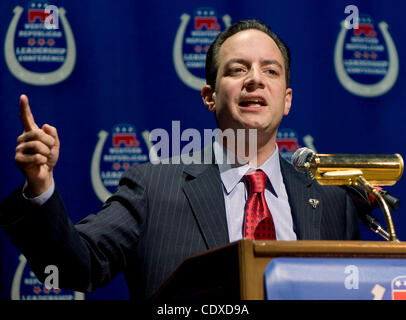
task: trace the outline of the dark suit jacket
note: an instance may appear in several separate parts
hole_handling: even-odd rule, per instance
[[[186,165],[161,165],[143,164],[131,168],[123,174],[119,187],[97,215],[90,215],[74,227],[68,218],[58,191],[41,207],[34,207],[24,200],[20,188],[0,204],[0,222],[13,242],[27,258],[38,279],[43,280],[45,266],[52,264],[59,267],[60,286],[80,291],[91,291],[106,284],[120,271],[124,271],[131,298],[148,298],[183,260],[191,255],[229,243],[222,185],[217,165],[198,164]],[[354,204],[342,189],[331,186],[323,187],[295,171],[292,166],[281,158],[281,168],[290,203],[297,239],[322,240],[345,240],[358,239],[358,225]],[[319,205],[313,209],[308,199],[319,199]]]

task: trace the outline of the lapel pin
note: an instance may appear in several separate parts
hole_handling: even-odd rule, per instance
[[[316,208],[320,202],[319,200],[315,199],[309,199],[309,202],[311,206],[315,209],[316,209]]]

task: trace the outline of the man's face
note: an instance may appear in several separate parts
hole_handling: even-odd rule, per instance
[[[291,106],[292,90],[286,87],[284,60],[280,51],[275,42],[266,34],[258,30],[251,29],[237,33],[226,40],[221,47],[218,56],[218,71],[216,81],[216,87],[210,99],[204,99],[206,105],[210,110],[215,111],[219,129],[224,130],[228,128],[236,129],[243,128],[258,128],[258,135],[276,136],[276,132],[283,116],[288,114]]]

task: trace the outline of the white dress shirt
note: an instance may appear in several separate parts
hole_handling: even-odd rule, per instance
[[[247,193],[245,184],[242,178],[246,174],[259,168],[267,174],[269,182],[265,190],[265,198],[273,218],[275,226],[277,240],[296,240],[297,238],[293,230],[293,222],[289,202],[280,167],[278,147],[275,145],[275,151],[271,157],[262,165],[258,168],[252,168],[247,164],[239,166],[231,165],[229,161],[221,161],[221,159],[227,159],[227,149],[216,138],[213,143],[214,155],[220,171],[220,175],[223,186],[225,205],[230,242],[236,241],[242,239],[243,222],[244,218],[244,209],[247,197]]]
[[[23,187],[23,197],[28,200],[31,201],[32,204],[39,206],[43,205],[52,195],[54,192],[55,188],[55,184],[53,179],[50,187],[44,192],[38,196],[33,198],[29,198],[25,193],[27,185],[27,183],[26,181]]]

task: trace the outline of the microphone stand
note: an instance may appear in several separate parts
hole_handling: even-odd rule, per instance
[[[344,185],[360,185],[367,193],[371,193],[375,198],[382,210],[383,211],[387,227],[388,227],[388,232],[382,229],[376,228],[376,226],[372,225],[372,230],[376,232],[389,241],[398,242],[396,235],[395,230],[390,211],[389,207],[387,203],[380,192],[373,187],[363,176],[362,170],[345,170],[343,171],[335,171],[325,172],[320,175],[320,177],[325,178],[338,178],[345,181]],[[316,176],[316,181],[318,178]]]
[[[380,225],[376,218],[368,213],[364,214],[360,217],[361,222],[367,227],[367,228],[376,233],[385,239],[385,240],[390,241],[390,237],[388,232]],[[399,239],[396,239],[396,242],[400,242]]]
[[[377,200],[384,214],[386,224],[388,228],[388,232],[382,229],[373,230],[382,236],[386,239],[390,241],[398,241],[396,235],[394,226],[389,208],[388,204],[386,202],[380,192],[370,185],[368,181],[361,175],[356,177],[356,182],[360,184],[367,192],[372,193]]]

